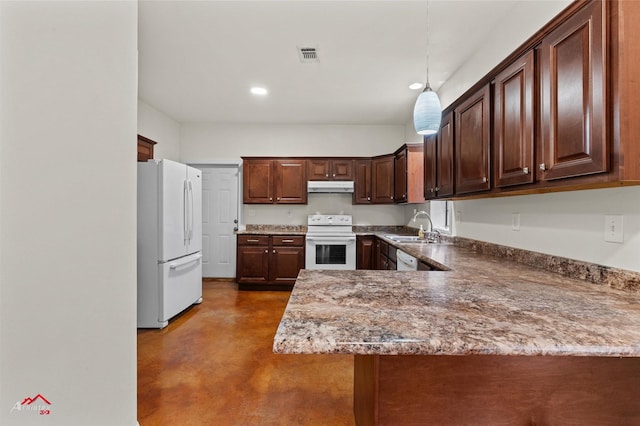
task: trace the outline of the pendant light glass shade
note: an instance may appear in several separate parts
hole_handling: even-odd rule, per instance
[[[417,133],[421,135],[429,135],[436,134],[440,128],[442,113],[441,105],[437,93],[433,91],[427,83],[426,87],[417,99],[414,109],[414,126]]]

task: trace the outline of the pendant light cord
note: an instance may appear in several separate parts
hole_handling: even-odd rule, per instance
[[[426,24],[426,30],[427,34],[426,39],[426,81],[425,90],[431,90],[429,80],[429,67],[430,41],[429,37],[430,23],[429,16],[430,18],[429,7],[429,1],[427,0],[426,5],[426,11],[427,15]]]

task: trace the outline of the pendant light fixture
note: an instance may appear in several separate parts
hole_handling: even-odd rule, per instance
[[[436,134],[439,130],[441,121],[442,111],[440,102],[437,93],[432,90],[429,83],[429,4],[427,0],[427,52],[426,56],[427,68],[427,75],[425,87],[422,93],[418,97],[414,109],[414,126],[417,133],[421,135],[429,135]]]

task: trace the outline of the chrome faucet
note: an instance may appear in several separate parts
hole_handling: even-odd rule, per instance
[[[433,229],[433,223],[429,214],[425,211],[419,211],[414,214],[412,221],[416,222],[417,217],[420,215],[424,215],[428,219],[429,225],[429,230],[426,234],[426,237],[429,242],[441,242],[441,236],[439,231]]]
[[[420,215],[425,215],[427,218],[429,222],[430,228],[429,227],[429,232],[432,232],[433,230],[433,224],[429,214],[425,211],[418,211],[418,212],[414,214],[412,221],[415,222],[416,222],[417,217]]]

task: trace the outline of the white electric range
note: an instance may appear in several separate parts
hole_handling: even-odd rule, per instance
[[[352,215],[335,215],[315,214],[308,216],[308,224],[306,236],[306,250],[305,269],[340,270],[356,270],[356,236],[352,229]]]

